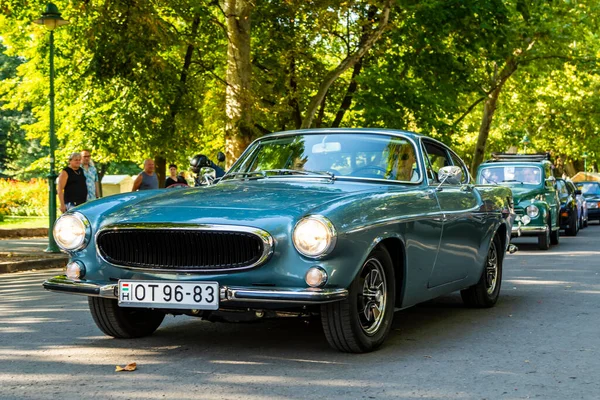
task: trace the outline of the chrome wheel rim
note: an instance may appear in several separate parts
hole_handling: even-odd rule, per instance
[[[494,241],[492,241],[488,253],[486,267],[486,286],[488,295],[492,295],[495,290],[497,285],[498,267],[498,259],[496,247]]]
[[[387,300],[387,285],[386,278],[383,267],[380,261],[375,258],[371,258],[366,261],[361,271],[360,278],[360,286],[361,290],[358,295],[357,305],[360,324],[363,331],[370,336],[374,335],[380,327],[385,315],[386,304]]]

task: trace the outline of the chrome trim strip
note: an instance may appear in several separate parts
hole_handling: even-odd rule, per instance
[[[242,271],[247,270],[262,265],[270,258],[273,253],[274,241],[272,237],[268,232],[258,228],[246,226],[209,224],[194,224],[184,223],[180,224],[172,223],[121,223],[108,225],[99,229],[95,236],[96,250],[98,257],[108,264],[120,268],[145,271],[176,272],[184,273],[193,272],[219,272]],[[253,234],[263,241],[263,252],[260,258],[254,263],[248,266],[241,268],[207,269],[172,269],[139,267],[115,264],[105,259],[99,251],[98,240],[99,233],[109,230],[118,230],[121,229],[130,229],[149,230],[156,229],[179,230],[216,231],[240,232]]]
[[[348,289],[320,289],[316,288],[298,289],[262,289],[239,287],[221,287],[221,301],[263,302],[294,303],[303,303],[318,304],[338,301],[345,299],[348,295]]]
[[[405,216],[395,216],[385,219],[383,219],[375,223],[367,224],[358,226],[350,230],[346,230],[345,234],[351,234],[359,232],[370,229],[380,228],[388,225],[400,223],[415,222],[425,220],[433,219],[437,221],[443,221],[445,217],[443,211],[438,211],[431,213],[425,213],[417,215]]]
[[[221,302],[231,301],[245,303],[273,302],[278,303],[301,304],[319,304],[339,301],[348,297],[348,289],[321,289],[317,288],[295,289],[289,288],[267,289],[262,289],[250,287],[232,287],[222,286],[220,289],[220,298]],[[118,299],[118,284],[99,284],[90,282],[76,281],[69,279],[64,275],[60,275],[49,279],[42,284],[45,290],[80,295],[113,299]]]

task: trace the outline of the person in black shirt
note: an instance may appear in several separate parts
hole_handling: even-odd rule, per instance
[[[76,152],[71,154],[69,158],[69,166],[64,168],[59,175],[58,180],[58,195],[60,203],[60,211],[64,213],[64,212],[87,201],[87,191],[86,178],[81,167],[82,159],[81,154]]]
[[[179,184],[182,185],[187,185],[187,181],[181,176],[177,175],[177,167],[174,163],[169,165],[170,176],[166,178],[165,183],[165,188],[167,188],[173,185]]]

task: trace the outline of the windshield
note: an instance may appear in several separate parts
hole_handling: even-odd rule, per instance
[[[289,136],[267,138],[256,142],[238,161],[223,179],[235,179],[288,178],[292,177],[297,179],[321,177],[333,179],[365,178],[414,183],[421,181],[421,171],[412,142],[405,138],[385,135],[358,133],[330,133],[326,134],[300,134]]]
[[[541,182],[542,176],[540,167],[520,166],[494,166],[492,167],[486,167],[482,169],[478,177],[478,184],[485,184],[515,183],[533,185],[539,185]]]
[[[600,184],[595,182],[591,183],[576,184],[578,189],[580,189],[582,193],[582,195],[587,196],[596,196],[600,195]]]

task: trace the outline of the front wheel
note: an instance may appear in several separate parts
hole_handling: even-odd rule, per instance
[[[338,302],[326,304],[321,307],[321,320],[325,335],[330,345],[341,352],[359,353],[368,352],[376,349],[383,343],[391,327],[394,312],[395,292],[395,283],[393,263],[389,254],[385,248],[377,248],[371,252],[354,280],[349,287],[347,299]]]
[[[551,225],[548,225],[543,233],[539,234],[538,239],[538,248],[541,250],[547,250],[550,248],[551,234]]]
[[[499,237],[495,236],[490,245],[482,274],[478,283],[468,288],[461,291],[461,296],[464,302],[467,306],[481,308],[488,308],[494,306],[498,299],[500,291],[502,276],[502,269],[503,261],[502,254],[499,249],[501,249],[501,243]]]
[[[164,313],[150,309],[119,307],[116,300],[97,297],[88,297],[88,302],[91,313],[94,320],[99,329],[107,335],[117,338],[137,338],[151,335],[160,325],[165,317]]]
[[[548,227],[551,231],[550,240],[552,245],[558,245],[560,241],[560,229],[557,228],[556,230],[552,231],[551,217],[549,215],[548,220]]]

